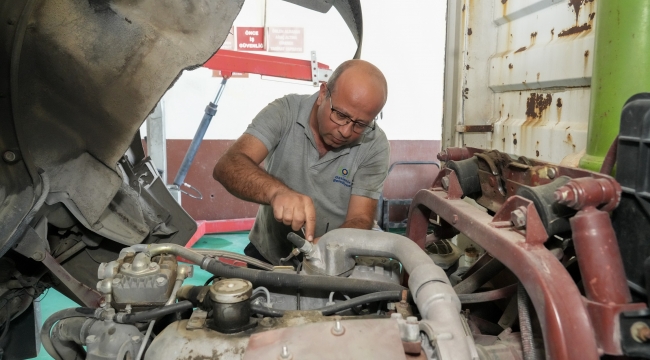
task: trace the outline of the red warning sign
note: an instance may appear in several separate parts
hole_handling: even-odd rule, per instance
[[[265,33],[263,27],[237,27],[237,49],[243,51],[265,51]]]

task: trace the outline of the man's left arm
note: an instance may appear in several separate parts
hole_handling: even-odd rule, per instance
[[[378,200],[358,195],[351,195],[345,221],[339,228],[345,228],[370,229],[373,227]]]
[[[355,174],[352,191],[345,220],[339,228],[347,228],[370,229],[373,227],[378,203],[388,171],[390,154],[390,148],[384,134],[382,133],[382,138],[375,142],[374,151],[370,151]]]

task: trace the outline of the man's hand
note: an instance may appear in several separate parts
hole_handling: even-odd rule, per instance
[[[288,189],[281,189],[272,196],[270,203],[276,220],[286,225],[290,225],[293,231],[298,231],[304,226],[304,237],[310,242],[314,240],[314,236],[316,219],[315,210],[312,199],[307,196]]]

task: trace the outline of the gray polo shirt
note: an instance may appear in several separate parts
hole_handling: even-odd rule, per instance
[[[384,132],[377,126],[375,130],[363,136],[354,144],[331,151],[320,158],[309,123],[310,112],[318,97],[317,93],[312,95],[303,95],[291,94],[272,102],[259,113],[248,127],[245,133],[252,135],[262,141],[269,152],[265,162],[266,171],[282,181],[293,190],[311,197],[315,205],[316,215],[315,237],[322,236],[327,231],[338,228],[345,220],[351,194],[375,199],[379,198],[388,169],[390,152],[388,140]],[[293,248],[286,238],[292,228],[275,220],[271,206],[260,205],[254,225],[250,233],[249,238],[263,256],[274,264],[279,264],[279,259],[288,255]]]

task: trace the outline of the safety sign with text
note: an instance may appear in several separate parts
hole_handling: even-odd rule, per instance
[[[265,35],[263,27],[237,27],[237,49],[245,51],[265,51],[264,43],[265,43],[264,39]]]
[[[273,52],[281,52],[302,53],[304,50],[304,30],[300,27],[268,27],[268,51]]]

